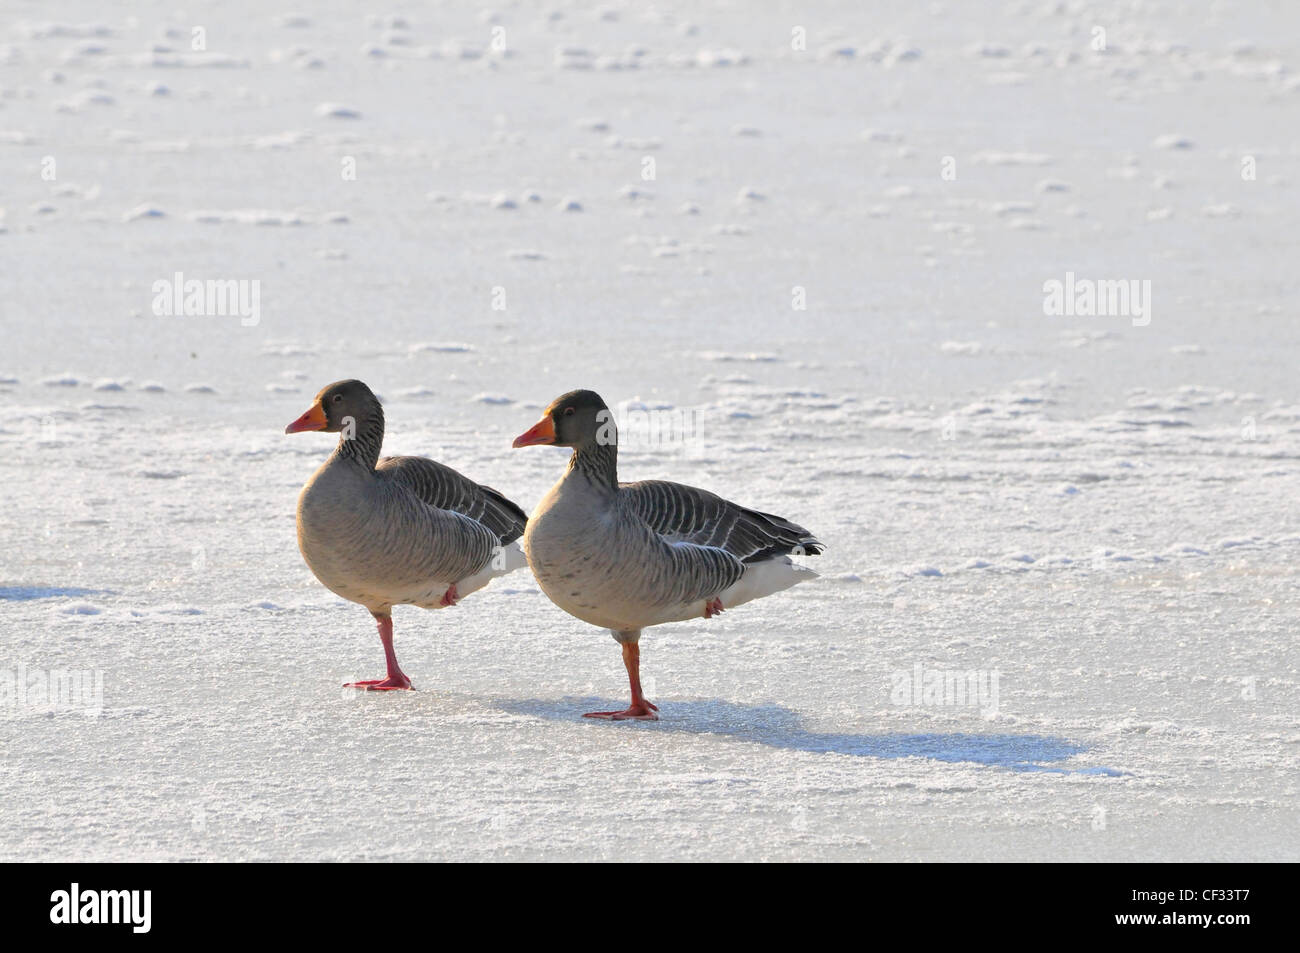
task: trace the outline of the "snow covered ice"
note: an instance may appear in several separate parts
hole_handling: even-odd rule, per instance
[[[1176,4],[900,3],[709,10],[688,2],[360,8],[334,0],[299,11],[242,1],[191,14],[63,0],[11,15],[0,32],[0,395],[0,857],[6,860],[805,859],[868,860],[1297,860],[1300,661],[1296,648],[1300,401],[1296,391],[1300,58],[1296,11],[1260,2],[1188,11]],[[654,628],[642,640],[642,672],[659,724],[591,723],[580,713],[627,703],[618,649],[608,634],[565,615],[520,570],[447,611],[395,610],[398,653],[418,692],[372,696],[339,687],[383,663],[371,617],[314,580],[294,545],[294,500],[333,438],[282,433],[322,385],[363,378],[386,400],[388,453],[429,454],[531,508],[560,474],[560,451],[508,449],[556,393],[587,386],[626,408],[694,415],[691,440],[623,446],[621,477],[676,479],[800,522],[826,542],[818,580],[709,619]],[[1046,283],[1150,282],[1142,315],[1044,309]],[[155,287],[179,275],[205,282],[201,313],[156,313]],[[78,673],[76,703],[46,699],[61,673]]]

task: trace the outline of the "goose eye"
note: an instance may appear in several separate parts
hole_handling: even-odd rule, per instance
[[[341,394],[336,394],[333,398],[333,403],[337,403],[341,402],[343,398]]]
[[[566,408],[563,412],[563,416],[572,416],[575,412],[575,408],[571,406]]]

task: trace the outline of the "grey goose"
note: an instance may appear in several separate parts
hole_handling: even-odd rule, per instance
[[[346,683],[350,687],[378,690],[411,689],[412,683],[399,667],[393,647],[392,606],[406,603],[428,609],[448,607],[487,584],[489,580],[526,564],[518,542],[527,520],[523,511],[498,491],[476,483],[451,468],[424,457],[402,456],[379,457],[384,435],[384,412],[372,390],[360,380],[343,380],[323,388],[305,413],[286,427],[286,433],[317,431],[341,434],[335,450],[303,487],[297,505],[297,538],[302,557],[318,580],[337,595],[366,607],[375,618],[386,657],[386,678]]]
[[[660,480],[620,483],[617,476],[617,427],[601,396],[589,390],[574,390],[552,401],[537,424],[514,440],[513,446],[551,445],[572,448],[567,470],[528,518],[523,541],[529,565],[543,592],[558,606],[583,621],[607,629],[621,645],[633,700],[625,711],[588,713],[585,718],[657,720],[657,706],[645,699],[640,682],[639,640],[644,627],[705,617],[817,577],[816,572],[792,562],[790,555],[818,555],[824,547],[807,530],[781,517],[742,507],[706,490]]]

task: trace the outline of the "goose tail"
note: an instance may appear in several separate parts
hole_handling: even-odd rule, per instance
[[[458,598],[462,598],[484,587],[494,578],[508,574],[527,565],[527,559],[518,541],[513,541],[496,548],[487,564],[477,572],[456,582]]]
[[[805,566],[796,563],[787,556],[778,556],[747,564],[745,571],[740,579],[720,595],[722,606],[729,608],[788,589],[800,583],[818,578],[819,573]]]

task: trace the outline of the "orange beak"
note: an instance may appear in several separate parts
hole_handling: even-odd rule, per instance
[[[553,420],[548,414],[527,431],[514,439],[512,447],[517,448],[535,445],[549,445],[554,444],[556,437]]]
[[[285,428],[285,433],[289,434],[302,432],[323,430],[329,425],[322,406],[318,401],[297,419]]]

